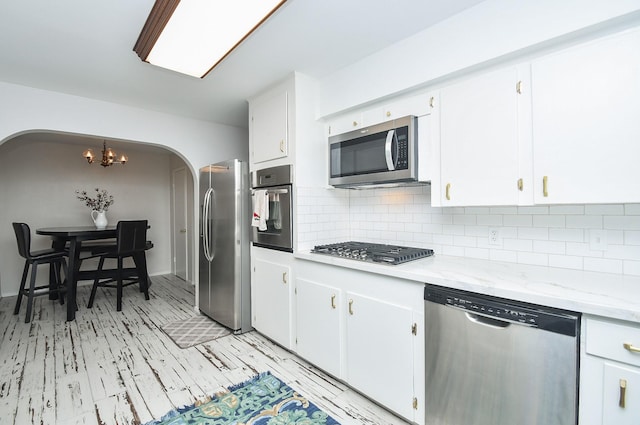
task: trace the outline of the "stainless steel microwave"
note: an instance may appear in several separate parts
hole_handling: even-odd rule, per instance
[[[401,118],[330,137],[329,142],[329,184],[338,187],[364,187],[368,185],[411,183],[418,183],[418,161],[417,146],[418,120],[414,115]]]

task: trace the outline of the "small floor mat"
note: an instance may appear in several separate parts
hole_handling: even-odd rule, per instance
[[[231,334],[230,330],[206,316],[200,315],[167,324],[160,328],[181,348],[186,348],[222,337]]]

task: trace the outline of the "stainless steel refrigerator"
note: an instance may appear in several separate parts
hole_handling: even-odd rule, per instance
[[[198,304],[200,312],[208,316],[237,333],[245,332],[251,330],[250,298],[250,193],[247,163],[234,159],[207,166],[200,169],[199,189],[200,203],[200,224]]]

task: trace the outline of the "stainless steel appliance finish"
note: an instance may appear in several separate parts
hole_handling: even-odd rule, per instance
[[[207,166],[200,169],[200,231],[198,305],[201,312],[237,333],[245,332],[251,330],[249,232],[250,223],[248,163],[234,159]]]
[[[486,425],[507,424],[530,425],[577,425],[578,389],[578,373],[580,314],[436,286],[427,284],[425,291],[426,425]]]
[[[394,265],[431,256],[434,255],[434,251],[430,249],[371,243],[349,241],[345,242],[315,246],[311,251],[313,253],[335,256],[362,261],[374,262]]]
[[[417,146],[418,122],[415,116],[407,116],[395,120],[337,135],[329,138],[329,184],[338,187],[362,187],[370,185],[409,183],[418,183],[418,157]]]
[[[253,245],[266,248],[289,252],[293,252],[293,207],[292,168],[291,164],[254,171],[251,176],[253,193],[257,190],[266,190],[269,197],[269,207],[270,215],[266,222],[267,230],[260,230],[256,227],[253,227],[252,239]]]

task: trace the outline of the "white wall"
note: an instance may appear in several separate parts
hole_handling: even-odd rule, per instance
[[[195,173],[201,167],[210,163],[233,158],[248,159],[248,134],[246,129],[206,122],[70,95],[0,82],[0,144],[14,136],[31,131],[57,131],[159,145],[165,147],[181,156]]]
[[[636,0],[539,0],[533,1],[487,0],[440,23],[321,79],[320,84],[321,99],[318,108],[318,116],[323,117],[393,96],[407,90],[428,86],[487,63],[550,44],[559,39],[570,39],[582,31],[599,31],[608,26],[615,27],[640,19],[640,3]]]
[[[42,227],[77,225],[93,225],[89,209],[80,201],[76,199],[75,190],[86,190],[90,193],[96,187],[107,189],[115,198],[115,202],[106,213],[109,223],[114,224],[121,219],[148,219],[151,227],[148,232],[148,238],[154,242],[154,248],[147,253],[149,272],[153,274],[171,273],[170,214],[170,161],[174,154],[127,151],[130,163],[104,168],[97,164],[90,165],[79,155],[85,147],[71,144],[36,142],[21,138],[7,142],[0,147],[0,198],[3,206],[0,212],[0,268],[2,279],[2,296],[15,295],[18,290],[24,262],[17,252],[16,242],[11,222],[27,222],[32,230],[33,249],[50,248],[51,238],[35,235],[35,228]],[[45,282],[48,276],[47,267],[41,267],[39,282]]]
[[[157,145],[164,147],[180,156],[187,164],[197,185],[198,169],[207,164],[233,158],[248,160],[248,134],[246,129],[195,120],[117,104],[7,83],[0,81],[0,145],[18,135],[36,131],[62,132]],[[5,288],[4,271],[0,269],[0,287]],[[193,238],[192,252],[197,252],[197,238]],[[193,197],[194,215],[197,211],[197,200]],[[0,222],[3,227],[10,226],[8,222]],[[11,246],[10,253],[14,252],[15,248]],[[167,203],[166,210],[169,215],[169,207]],[[4,249],[0,254],[5,255]]]
[[[430,186],[390,189],[350,190],[311,188],[299,188],[298,235],[299,249],[311,249],[315,244],[353,240],[431,248],[438,254],[591,271],[606,272],[640,276],[640,204],[531,206],[442,208],[430,206]],[[489,245],[489,228],[498,228],[502,239],[499,245]],[[592,231],[598,231],[607,243],[603,250],[591,243]]]

